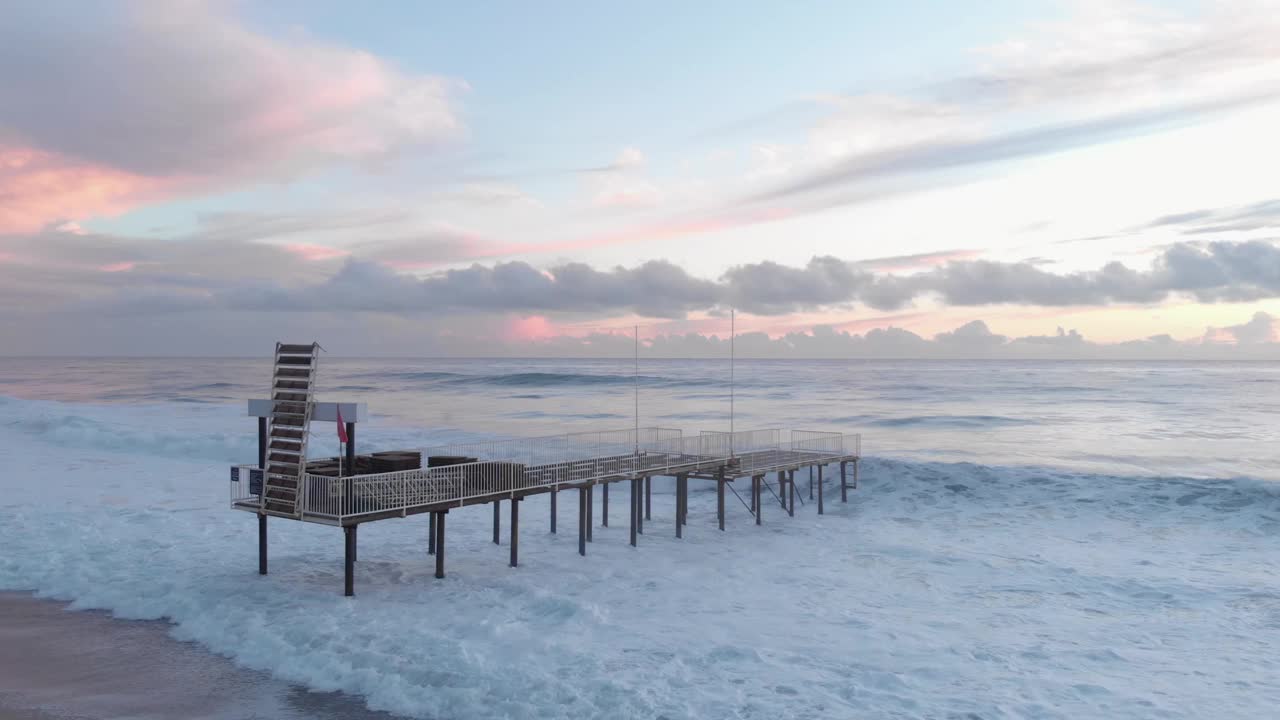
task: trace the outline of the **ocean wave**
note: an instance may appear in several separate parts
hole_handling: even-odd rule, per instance
[[[254,571],[252,517],[227,510],[221,487],[183,464],[142,459],[121,467],[86,467],[74,495],[54,481],[9,505],[0,532],[0,588],[27,589],[128,618],[167,618],[176,636],[313,690],[358,694],[371,707],[414,717],[707,717],[1004,716],[1021,709],[1043,717],[1095,717],[1102,697],[1109,717],[1266,717],[1272,705],[1269,693],[1280,588],[1264,567],[1280,534],[1280,486],[1245,478],[1222,480],[1092,474],[1045,468],[867,458],[847,505],[829,473],[825,516],[804,504],[789,518],[766,493],[761,529],[736,505],[726,535],[715,530],[714,496],[703,483],[691,496],[684,540],[672,541],[670,484],[655,484],[653,519],[639,549],[628,547],[625,521],[595,530],[592,561],[579,557],[571,537],[526,530],[519,569],[506,567],[506,550],[491,547],[488,508],[459,509],[449,514],[450,576],[438,581],[423,547],[424,518],[389,520],[362,534],[356,599],[342,597],[337,530],[272,520],[271,574],[260,578]],[[528,518],[545,518],[547,497],[538,495],[521,503]],[[21,475],[50,466],[47,458],[19,458]],[[560,520],[569,528],[578,505],[560,500]],[[104,507],[97,492],[109,492],[119,502]]]
[[[988,427],[1037,424],[1035,420],[992,415],[927,415],[904,417],[871,419],[864,422],[869,425],[881,427],[896,427],[923,426],[957,428],[977,428]]]

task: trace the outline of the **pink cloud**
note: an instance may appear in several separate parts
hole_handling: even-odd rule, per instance
[[[310,261],[325,260],[349,256],[350,252],[342,249],[306,243],[285,244],[284,249],[289,252],[300,256],[304,259]]]
[[[0,147],[0,234],[38,231],[50,223],[63,219],[118,215],[142,203],[163,197],[178,181],[151,178],[98,165],[83,163],[32,148]],[[65,222],[62,227],[74,232],[80,226]]]
[[[544,316],[535,315],[510,319],[503,330],[505,339],[515,341],[528,341],[541,340],[562,335],[563,331]]]
[[[99,271],[111,273],[124,272],[132,271],[137,266],[137,262],[118,262],[105,265],[99,266]]]

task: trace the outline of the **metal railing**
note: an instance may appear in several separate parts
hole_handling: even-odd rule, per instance
[[[409,470],[343,477],[304,473],[300,487],[304,518],[336,522],[355,516],[402,512],[419,506],[463,504],[468,500],[517,495],[531,490],[647,476],[721,472],[731,479],[825,461],[860,456],[860,435],[792,430],[786,443],[781,430],[773,429],[734,432],[705,432],[686,438],[678,429],[644,428],[637,430],[608,431],[448,445],[423,451],[423,460],[444,456],[475,461]],[[232,506],[244,508],[258,497],[249,486],[250,471],[261,472],[254,466],[240,466],[232,483]]]

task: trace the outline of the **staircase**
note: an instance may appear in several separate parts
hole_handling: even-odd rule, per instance
[[[317,343],[306,345],[277,343],[275,354],[272,393],[272,411],[269,419],[267,467],[261,501],[261,513],[300,519],[302,512],[302,483],[305,469],[308,432],[313,406],[313,387],[320,348]]]

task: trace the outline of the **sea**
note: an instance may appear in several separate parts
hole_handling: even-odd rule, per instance
[[[1280,366],[1259,362],[866,361],[611,359],[356,359],[323,356],[316,399],[367,403],[370,417],[356,427],[360,451],[433,446],[458,441],[661,425],[686,431],[770,428],[842,431],[863,436],[859,483],[845,504],[830,484],[821,517],[804,492],[794,518],[767,501],[758,527],[743,505],[733,504],[725,532],[716,528],[713,487],[694,487],[685,538],[675,539],[671,483],[656,482],[653,515],[637,548],[630,547],[620,496],[611,528],[597,527],[586,558],[577,555],[575,504],[559,503],[561,534],[551,534],[545,497],[523,502],[520,568],[507,567],[507,537],[495,548],[488,507],[451,512],[447,578],[435,580],[422,517],[377,522],[362,529],[356,598],[342,598],[342,536],[331,527],[272,522],[270,575],[258,576],[255,519],[229,509],[228,466],[256,458],[256,422],[246,415],[245,400],[268,395],[270,358],[0,358],[0,590],[55,604],[57,612],[1,604],[26,623],[81,623],[91,639],[143,621],[168,637],[147,652],[262,679],[257,692],[205,702],[188,697],[185,715],[216,718],[285,715],[262,696],[312,697],[293,717],[345,717],[355,711],[418,718],[1251,718],[1272,716],[1280,701],[1280,429]],[[32,689],[0,678],[0,709],[98,716],[83,690]],[[315,426],[311,453],[337,454],[337,433]],[[173,714],[128,701],[115,699],[134,718]]]

